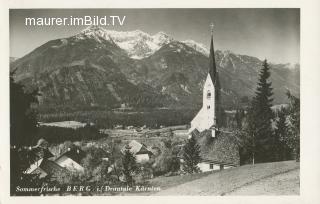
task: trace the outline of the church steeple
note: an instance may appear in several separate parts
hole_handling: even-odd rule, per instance
[[[214,52],[213,37],[213,27],[214,27],[213,23],[210,25],[211,29],[211,41],[210,46],[209,63],[209,73],[212,80],[215,85],[216,78],[216,74],[217,70],[216,69],[215,56]]]

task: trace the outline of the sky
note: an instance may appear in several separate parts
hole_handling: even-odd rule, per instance
[[[109,26],[105,26],[106,29],[122,31],[141,30],[152,35],[160,31],[163,31],[177,40],[186,40],[190,39],[203,44],[208,48],[210,41],[210,24],[214,23],[214,39],[215,49],[224,50],[230,50],[235,53],[253,56],[275,63],[299,63],[300,59],[300,9],[254,9],[205,9],[201,9],[10,9],[10,57],[22,57],[41,45],[51,40],[68,37],[76,34],[89,26],[25,26],[25,17],[33,17],[37,18],[42,17],[81,17],[86,15],[93,16],[110,16],[114,15],[126,17],[123,25]]]

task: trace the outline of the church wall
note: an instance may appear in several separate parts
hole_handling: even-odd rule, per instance
[[[194,129],[196,128],[201,132],[206,129],[209,129],[213,124],[214,126],[215,121],[214,116],[215,118],[215,89],[214,85],[210,76],[210,74],[208,74],[203,88],[203,104],[202,108],[196,116],[191,122],[191,125],[190,132]]]

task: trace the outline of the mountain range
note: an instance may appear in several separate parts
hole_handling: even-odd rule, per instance
[[[95,26],[91,26],[77,34],[67,38],[52,40],[44,44],[22,57],[11,61],[10,70],[15,72],[15,79],[23,84],[29,89],[38,88],[41,94],[39,98],[41,110],[45,111],[56,110],[80,110],[89,108],[100,107],[109,109],[123,106],[140,108],[144,107],[153,108],[198,108],[202,102],[202,87],[208,71],[209,60],[207,47],[192,40],[180,41],[174,39],[164,32],[160,32],[152,35],[139,30],[126,32],[112,31]],[[250,98],[254,95],[262,61],[255,57],[237,54],[230,51],[224,51],[216,50],[215,55],[217,67],[219,73],[222,90],[222,103],[225,107],[232,108],[238,105],[241,101]],[[271,64],[271,78],[274,95],[274,105],[288,102],[285,93],[288,89],[295,95],[299,95],[300,89],[300,64],[293,65],[289,64]]]

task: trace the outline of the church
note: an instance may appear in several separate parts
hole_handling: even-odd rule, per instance
[[[191,126],[188,132],[190,137],[195,137],[200,147],[200,151],[201,161],[198,166],[202,172],[225,169],[239,166],[240,161],[239,150],[235,137],[229,132],[222,131],[219,126],[219,121],[220,101],[220,87],[219,76],[217,70],[214,51],[213,38],[213,25],[211,25],[211,40],[210,44],[209,67],[207,76],[203,88],[203,106],[191,122]]]
[[[216,116],[218,112],[220,103],[220,88],[219,77],[217,71],[215,60],[214,48],[213,41],[213,25],[211,25],[211,40],[210,47],[209,64],[209,68],[208,72],[203,88],[203,105],[201,109],[191,122],[191,127],[189,130],[190,135],[194,131],[198,132],[202,132],[205,130],[211,130],[212,137],[216,137],[216,131],[218,131],[217,118]]]

